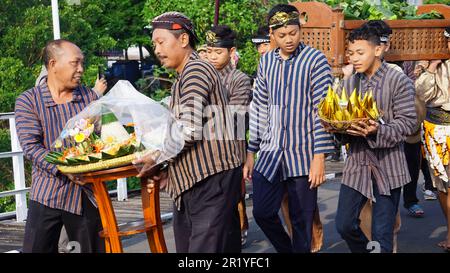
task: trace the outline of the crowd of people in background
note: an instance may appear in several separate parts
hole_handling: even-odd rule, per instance
[[[439,200],[447,225],[447,237],[438,246],[450,251],[450,197],[448,193],[450,170],[450,60],[423,60],[388,63],[383,58],[389,50],[391,29],[384,21],[373,20],[352,31],[348,37],[348,65],[343,68],[339,87],[360,92],[361,98],[369,89],[383,114],[382,120],[354,123],[344,134],[336,131],[317,115],[318,104],[334,81],[329,63],[323,53],[303,43],[298,10],[292,5],[278,4],[270,10],[266,26],[261,26],[252,40],[260,56],[257,74],[250,77],[239,70],[239,56],[236,41],[237,34],[228,25],[217,25],[201,35],[205,37],[206,44],[197,46],[199,39],[192,21],[181,12],[168,12],[152,19],[152,40],[155,55],[164,67],[173,69],[179,74],[173,85],[169,107],[185,129],[184,150],[169,162],[169,167],[147,180],[149,192],[157,184],[173,198],[173,228],[177,252],[239,253],[246,245],[249,226],[245,203],[246,183],[252,182],[253,218],[278,253],[316,253],[322,248],[323,231],[319,213],[317,189],[325,182],[325,160],[340,161],[342,146],[346,153],[335,222],[337,231],[352,252],[366,252],[369,241],[379,241],[382,252],[396,252],[396,234],[400,228],[400,197],[403,190],[403,206],[412,217],[423,217],[425,213],[416,194],[421,170],[424,178],[423,192],[425,200]],[[36,86],[26,91],[17,99],[15,112],[18,136],[26,157],[33,162],[33,178],[23,252],[56,252],[63,225],[70,240],[80,241],[82,252],[104,252],[104,241],[97,235],[101,227],[96,202],[91,189],[72,176],[65,175],[43,159],[67,121],[91,102],[101,97],[107,85],[101,78],[93,89],[81,85],[84,56],[76,45],[65,39],[48,42],[44,50],[44,63],[47,72],[38,80]],[[204,138],[201,130],[207,123],[201,110],[216,105],[226,128],[221,139]],[[149,165],[155,164],[154,159],[144,157],[134,163]],[[442,35],[450,40],[450,26]],[[196,108],[196,102],[200,102],[201,109]]]

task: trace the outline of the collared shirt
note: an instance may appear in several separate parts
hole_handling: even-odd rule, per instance
[[[445,62],[441,63],[437,66],[436,71],[433,73],[426,69],[429,65],[429,61],[421,61],[418,65],[422,66],[425,71],[418,76],[415,85],[417,92],[417,94],[421,100],[425,102],[427,107],[434,108],[441,108],[446,111],[450,111],[450,60],[446,60]]]
[[[411,181],[404,152],[403,143],[408,135],[413,134],[417,120],[414,101],[414,87],[412,81],[403,73],[390,68],[384,61],[381,66],[370,79],[365,74],[357,73],[343,83],[346,90],[358,90],[362,96],[371,89],[378,108],[383,114],[382,118],[385,124],[380,124],[376,134],[366,138],[344,135],[344,143],[348,142],[350,146],[347,159],[344,166],[342,183],[358,191],[369,199],[376,201],[373,192],[373,177],[381,195],[390,195],[390,190],[401,187]]]
[[[334,151],[333,137],[323,129],[317,114],[317,107],[320,101],[326,94],[327,89],[332,82],[331,69],[324,54],[319,51],[301,43],[294,53],[286,61],[281,57],[278,48],[263,55],[260,62],[253,92],[253,98],[250,108],[250,138],[248,151],[255,153],[259,151],[259,158],[254,168],[272,182],[279,167],[283,165],[283,178],[309,175],[310,165],[314,154],[329,153]]]
[[[219,71],[223,85],[227,93],[228,103],[232,108],[234,120],[234,130],[232,134],[238,147],[238,155],[242,163],[245,163],[247,148],[247,144],[245,136],[248,126],[248,119],[247,117],[248,109],[252,96],[252,87],[250,78],[246,74],[235,68],[230,61],[223,69]]]
[[[51,208],[63,210],[74,214],[81,215],[82,211],[81,194],[83,189],[88,195],[89,199],[94,200],[91,190],[71,182],[57,170],[56,165],[49,163],[43,159],[50,151],[55,150],[52,145],[59,136],[67,121],[83,110],[89,103],[97,99],[97,95],[91,90],[81,85],[73,91],[73,97],[72,101],[62,104],[56,104],[53,99],[45,79],[40,85],[26,91],[17,98],[15,109],[15,119],[18,138],[26,158],[32,161],[32,181],[30,193],[30,199]]]
[[[230,117],[226,108],[227,102],[226,94],[217,71],[211,64],[200,59],[197,53],[193,52],[188,62],[172,87],[172,97],[170,107],[176,118],[180,121],[184,128],[185,138],[185,144],[183,150],[169,165],[169,182],[167,188],[168,193],[175,201],[176,205],[180,208],[182,193],[190,189],[197,183],[212,175],[238,167],[241,163],[237,155],[235,143],[228,134],[226,127]]]

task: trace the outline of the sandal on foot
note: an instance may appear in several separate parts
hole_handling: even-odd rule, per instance
[[[418,204],[415,204],[408,208],[408,213],[410,216],[417,217],[422,217],[424,215],[424,211],[423,210]]]

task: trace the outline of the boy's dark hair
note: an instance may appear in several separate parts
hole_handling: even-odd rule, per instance
[[[385,44],[389,42],[389,38],[392,33],[392,30],[387,23],[381,20],[371,20],[364,24],[364,25],[376,32],[380,38],[380,42]]]
[[[380,37],[377,32],[377,31],[370,27],[365,25],[351,31],[348,37],[348,41],[353,43],[354,41],[359,40],[365,40],[373,44],[374,45],[380,45]]]
[[[376,30],[379,34],[381,36],[385,35],[388,36],[392,34],[392,30],[387,23],[382,20],[371,20],[367,22],[366,21],[365,25]]]
[[[258,36],[265,37],[263,36],[268,36],[270,34],[270,30],[268,26],[262,26],[258,28],[257,33],[256,35]]]

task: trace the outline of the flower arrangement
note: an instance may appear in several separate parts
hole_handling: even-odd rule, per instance
[[[363,98],[361,98],[361,94],[354,90],[349,98],[344,87],[339,97],[338,93],[329,86],[326,97],[322,99],[318,106],[318,114],[320,119],[327,123],[333,128],[341,132],[345,132],[351,125],[353,123],[357,121],[367,121],[370,119],[378,121],[381,117],[380,111],[378,110],[376,102],[373,97],[372,91],[366,92]]]
[[[95,126],[92,118],[82,119],[77,120],[72,128],[65,128],[53,145],[55,149],[62,149],[61,152],[52,151],[45,158],[48,162],[59,165],[66,165],[71,166],[98,162],[102,160],[111,159],[132,154],[137,150],[138,146],[135,133],[133,131],[132,126],[128,126],[128,131],[123,125],[119,123],[117,119],[113,113],[110,112],[102,115],[101,132],[99,136],[95,131]]]

